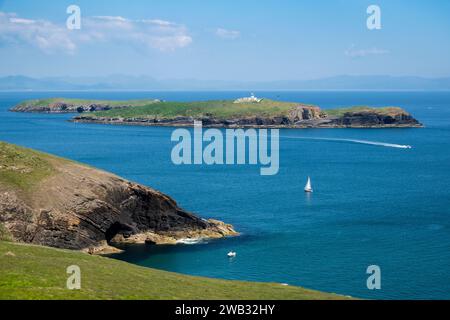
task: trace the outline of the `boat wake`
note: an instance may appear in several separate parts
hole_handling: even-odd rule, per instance
[[[352,139],[329,138],[324,138],[306,137],[284,136],[281,137],[284,138],[293,139],[314,140],[324,141],[339,142],[345,142],[350,143],[363,144],[377,146],[393,148],[408,149],[412,149],[412,146],[408,145],[405,145],[389,143],[373,141],[364,140]]]

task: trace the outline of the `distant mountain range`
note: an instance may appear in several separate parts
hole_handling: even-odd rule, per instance
[[[18,91],[25,90],[48,91],[81,90],[196,90],[450,90],[450,77],[444,78],[403,77],[383,76],[350,76],[346,75],[312,80],[253,81],[230,81],[210,80],[178,79],[158,80],[148,76],[111,75],[103,77],[57,77],[35,78],[24,76],[12,76],[0,77],[0,91]]]

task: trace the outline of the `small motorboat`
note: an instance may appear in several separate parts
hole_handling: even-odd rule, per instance
[[[231,251],[226,255],[231,258],[236,256],[236,252]]]

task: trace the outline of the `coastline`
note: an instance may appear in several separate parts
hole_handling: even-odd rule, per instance
[[[128,243],[167,244],[176,244],[178,240],[189,238],[220,238],[239,235],[231,225],[215,219],[204,219],[179,207],[174,199],[152,188],[128,181],[108,172],[48,154],[6,143],[0,141],[0,209],[1,215],[0,226],[7,238],[17,242],[36,244],[52,247],[84,251],[92,254],[96,253],[115,252],[114,244]]]
[[[149,231],[136,234],[129,236],[124,236],[119,234],[109,241],[102,241],[97,245],[81,249],[78,251],[94,255],[109,255],[123,252],[122,245],[153,245],[157,246],[164,245],[176,245],[183,244],[187,242],[200,242],[215,239],[219,239],[239,236],[241,234],[236,231],[232,225],[213,219],[204,220],[211,226],[205,229],[168,232],[157,232]]]
[[[372,129],[395,128],[424,128],[424,124],[391,124],[369,125],[335,125],[337,124],[330,125],[324,124],[318,125],[304,124],[288,125],[236,125],[214,124],[203,124],[203,128],[243,129],[344,129],[348,128],[359,129]],[[169,122],[159,122],[159,123],[143,121],[125,121],[103,120],[95,120],[81,119],[76,117],[67,121],[77,123],[111,125],[134,126],[167,127],[178,127],[187,128],[194,127],[193,122],[185,123],[175,122],[177,121]]]

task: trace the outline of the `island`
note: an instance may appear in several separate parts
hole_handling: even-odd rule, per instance
[[[237,235],[232,226],[213,219],[206,220],[180,208],[172,198],[151,188],[131,182],[111,174],[82,164],[6,143],[0,141],[0,228],[4,234],[15,241],[52,247],[86,251],[90,253],[107,253],[119,251],[114,245],[127,243],[174,244],[181,240],[188,239],[215,238]]]
[[[36,99],[23,101],[10,110],[16,112],[41,113],[79,113],[86,112],[105,111],[113,109],[120,109],[138,106],[143,106],[162,101],[158,99],[130,100],[119,101],[109,100],[70,99],[66,98],[49,98],[47,99]]]
[[[157,126],[193,126],[194,121],[201,121],[204,127],[233,128],[399,128],[422,127],[421,123],[405,110],[399,107],[376,107],[362,106],[346,107],[335,109],[322,109],[317,106],[302,103],[278,101],[267,99],[259,99],[254,96],[235,100],[222,100],[187,102],[170,102],[154,100],[148,103],[140,100],[141,105],[131,104],[127,102],[114,101],[109,104],[103,104],[99,101],[89,101],[91,105],[85,102],[78,104],[72,100],[70,110],[78,110],[79,114],[72,119],[73,122],[130,125]],[[56,112],[55,105],[61,105],[56,99],[49,99],[51,103],[45,100],[38,102],[34,99],[32,103],[26,101],[13,108],[12,111],[29,112],[37,112],[36,105],[40,107],[41,112]],[[68,103],[67,99],[61,101]]]

